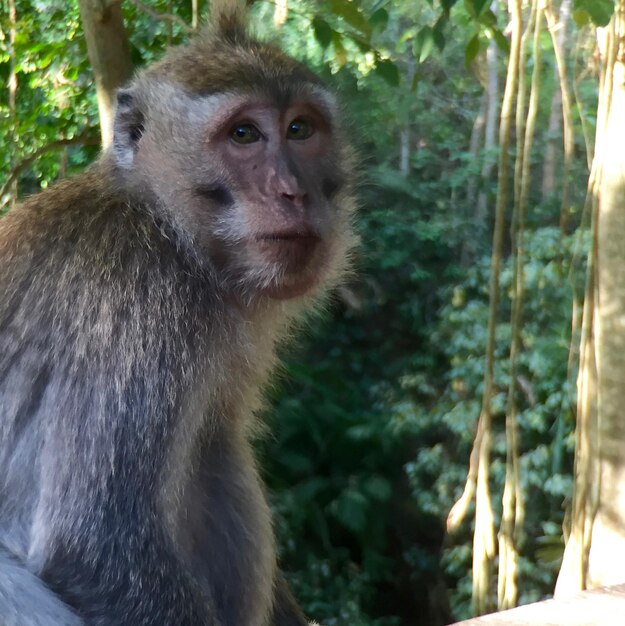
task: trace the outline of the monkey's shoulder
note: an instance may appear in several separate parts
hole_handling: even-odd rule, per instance
[[[0,274],[6,275],[14,265],[44,267],[56,263],[66,263],[69,257],[82,256],[87,264],[89,257],[97,258],[108,249],[121,250],[124,241],[143,234],[145,230],[153,228],[153,220],[132,203],[122,189],[115,184],[112,176],[106,167],[97,164],[84,172],[56,183],[49,188],[27,198],[0,221]]]
[[[0,232],[3,239],[6,237],[5,232],[9,229],[14,236],[15,230],[29,227],[30,232],[37,232],[37,226],[47,230],[55,226],[66,228],[69,222],[78,225],[113,205],[121,203],[123,197],[116,188],[110,184],[111,176],[107,169],[96,164],[83,172],[56,182],[49,187],[35,194],[28,196],[10,212],[0,223]]]

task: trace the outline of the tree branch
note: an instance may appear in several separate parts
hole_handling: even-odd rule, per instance
[[[23,159],[15,166],[10,171],[7,178],[4,183],[0,188],[0,208],[4,207],[8,200],[1,200],[7,193],[11,185],[18,177],[25,170],[41,156],[47,152],[71,145],[96,145],[100,144],[100,138],[93,128],[89,128],[71,138],[61,138],[53,141],[40,147]]]
[[[156,20],[165,21],[179,25],[183,30],[189,34],[193,33],[194,29],[190,25],[177,15],[159,12],[150,7],[139,0],[129,0],[135,7],[149,15]]]

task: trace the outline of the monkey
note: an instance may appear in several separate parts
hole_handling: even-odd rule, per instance
[[[343,278],[357,241],[354,225],[355,208],[354,161],[335,96],[310,69],[247,32],[245,2],[213,1],[212,20],[189,44],[170,50],[118,92],[112,143],[89,168],[25,200],[0,220],[0,621],[7,626],[297,626],[308,624],[278,568],[271,514],[252,448],[264,387],[278,363],[277,348]]]

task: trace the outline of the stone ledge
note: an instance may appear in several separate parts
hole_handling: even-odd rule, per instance
[[[524,606],[494,614],[479,617],[457,623],[450,626],[625,626],[625,584],[616,586],[606,587],[578,593],[567,598],[549,600]]]

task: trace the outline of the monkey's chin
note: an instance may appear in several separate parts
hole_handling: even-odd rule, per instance
[[[323,247],[320,238],[316,235],[294,233],[280,233],[256,238],[253,249],[264,262],[269,264],[273,278],[260,289],[262,294],[274,300],[288,300],[302,297],[308,295],[320,282],[319,272],[315,270],[315,266],[322,254]]]
[[[315,289],[320,281],[317,276],[298,276],[280,283],[271,285],[262,289],[262,294],[274,300],[289,300],[304,297],[311,294]]]

